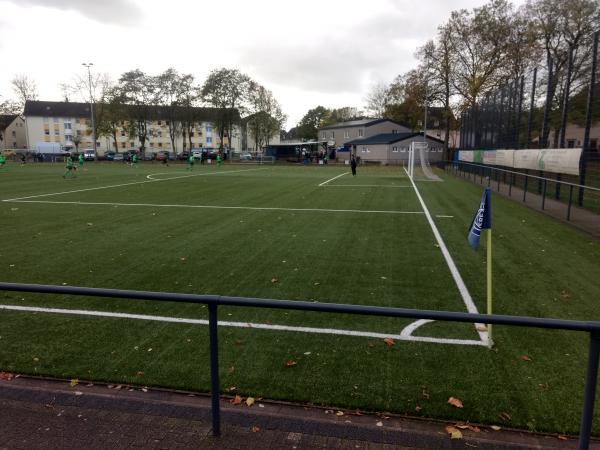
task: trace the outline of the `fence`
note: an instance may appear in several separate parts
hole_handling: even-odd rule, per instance
[[[218,350],[218,306],[236,306],[351,314],[402,318],[425,319],[456,322],[477,323],[588,332],[590,341],[588,355],[588,362],[578,448],[589,449],[598,373],[598,366],[600,354],[600,322],[567,320],[503,315],[492,315],[382,307],[280,300],[173,293],[80,287],[11,283],[0,282],[0,290],[10,291],[76,295],[102,297],[207,304],[209,314],[209,331],[212,413],[212,431],[215,436],[220,436],[220,409],[219,398],[220,392]]]
[[[570,51],[568,57],[560,61],[549,58],[546,65],[520,75],[496,90],[488,93],[475,104],[463,112],[461,118],[460,149],[583,148],[578,177],[556,174],[557,181],[563,180],[584,186],[600,187],[600,97],[598,77],[598,42],[600,32],[596,32],[585,47]],[[578,189],[576,202],[582,207],[584,201],[584,189]],[[549,176],[541,172],[540,177]]]

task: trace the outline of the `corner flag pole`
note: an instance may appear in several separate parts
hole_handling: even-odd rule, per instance
[[[492,314],[492,229],[488,227],[487,234],[487,314],[490,315]],[[493,347],[492,332],[492,324],[487,324],[488,332],[488,343],[489,347]]]

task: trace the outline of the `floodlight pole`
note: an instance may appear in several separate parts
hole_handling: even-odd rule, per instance
[[[87,68],[88,74],[89,85],[90,103],[91,116],[92,132],[93,142],[94,158],[97,154],[96,133],[95,123],[94,108],[94,99],[92,91],[92,81],[90,68],[94,63],[82,63],[83,66]]]

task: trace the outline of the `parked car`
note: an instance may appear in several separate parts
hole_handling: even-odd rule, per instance
[[[154,158],[158,161],[161,161],[170,159],[169,156],[169,152],[165,151],[160,151],[156,153],[156,158]]]
[[[84,151],[84,159],[87,161],[94,161],[96,158],[96,153],[93,151],[95,150],[87,149],[85,150]]]
[[[104,154],[104,159],[108,161],[113,161],[116,154],[115,152],[109,151]]]
[[[143,159],[146,161],[151,161],[155,159],[156,158],[156,154],[152,152],[146,152]]]
[[[179,153],[177,157],[177,159],[185,161],[189,158],[189,152],[184,151],[180,153]]]
[[[121,153],[115,153],[112,160],[115,161],[124,161],[124,155]]]
[[[253,158],[251,153],[243,153],[241,154],[240,155],[240,160],[245,161],[252,160]]]

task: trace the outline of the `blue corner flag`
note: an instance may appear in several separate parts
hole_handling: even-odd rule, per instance
[[[474,250],[478,249],[481,232],[482,229],[491,229],[491,189],[487,187],[482,196],[480,204],[477,212],[469,228],[468,239],[469,243]]]

